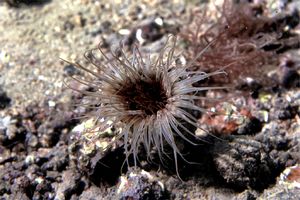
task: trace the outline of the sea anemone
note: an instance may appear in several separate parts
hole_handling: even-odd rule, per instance
[[[126,158],[128,164],[129,156],[133,156],[134,164],[136,167],[138,156],[138,149],[142,144],[149,159],[151,150],[155,147],[161,160],[166,153],[164,146],[169,145],[172,149],[176,172],[178,173],[177,161],[179,156],[183,157],[177,144],[177,138],[181,138],[191,144],[195,145],[197,141],[189,138],[196,138],[195,134],[183,124],[188,124],[196,128],[200,126],[197,117],[194,116],[191,111],[204,112],[209,112],[195,103],[201,100],[207,100],[205,96],[200,96],[199,93],[211,89],[222,89],[225,87],[197,87],[193,84],[214,75],[224,73],[223,69],[211,73],[207,73],[198,71],[187,71],[194,62],[209,46],[197,55],[192,61],[178,65],[178,61],[182,55],[175,55],[176,41],[176,37],[170,35],[167,41],[157,56],[142,53],[136,45],[130,55],[126,54],[121,44],[117,50],[106,53],[99,47],[86,53],[86,58],[92,65],[94,69],[83,66],[77,62],[72,64],[80,69],[87,72],[95,78],[89,81],[81,77],[71,77],[79,83],[94,88],[88,91],[71,88],[90,98],[90,102],[83,105],[90,108],[96,124],[92,129],[96,131],[109,121],[111,125],[122,127],[119,136],[123,138]],[[105,61],[101,61],[95,56],[98,51]]]

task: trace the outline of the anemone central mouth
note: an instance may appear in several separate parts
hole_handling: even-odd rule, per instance
[[[155,114],[166,106],[167,102],[167,98],[166,93],[161,81],[159,80],[155,80],[155,78],[148,80],[137,80],[135,83],[131,82],[123,87],[119,92],[118,94],[123,97],[122,101],[127,105],[129,110],[139,110],[143,111],[146,115],[150,115]]]

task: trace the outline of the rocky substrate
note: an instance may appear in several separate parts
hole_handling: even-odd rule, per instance
[[[273,114],[271,111],[275,105],[268,105],[270,110],[264,112],[277,119],[263,123],[261,130],[254,132],[249,125],[241,124],[246,135],[232,135],[206,139],[210,143],[197,146],[185,145],[184,152],[189,152],[184,158],[197,164],[189,164],[184,160],[179,161],[179,174],[183,182],[177,178],[173,161],[167,160],[164,166],[156,163],[157,155],[153,153],[153,162],[149,162],[144,158],[141,150],[141,163],[137,169],[128,169],[124,161],[124,152],[122,142],[117,143],[103,152],[96,151],[97,148],[87,149],[83,140],[78,140],[78,136],[72,130],[79,122],[72,113],[72,107],[58,104],[53,107],[46,105],[33,105],[26,108],[26,110],[6,109],[1,111],[1,124],[0,147],[1,153],[0,162],[1,174],[0,194],[2,199],[121,199],[180,199],[189,197],[198,199],[212,197],[246,199],[253,199],[262,196],[277,199],[274,187],[286,193],[284,182],[293,185],[287,180],[281,180],[280,175],[284,169],[294,166],[299,162],[299,114],[299,98],[292,104],[281,98],[281,108],[287,105],[292,106],[291,113],[286,113],[287,117],[282,120],[277,118],[279,111]],[[288,194],[281,195],[289,197],[296,197],[298,191],[295,185]],[[106,136],[98,142],[105,143],[110,136]],[[255,107],[258,113],[262,111],[262,107]],[[299,92],[293,96],[298,98]],[[107,131],[107,135],[113,134]]]

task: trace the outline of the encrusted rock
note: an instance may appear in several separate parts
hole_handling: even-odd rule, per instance
[[[221,140],[215,144],[214,151],[214,160],[217,169],[226,182],[238,188],[248,188],[263,189],[275,180],[276,176],[274,174],[274,163],[265,151],[263,144],[259,142],[249,138],[244,138],[234,137],[229,141]]]
[[[58,184],[53,184],[54,187],[56,192],[55,200],[62,200],[69,199],[71,198],[73,194],[77,194],[82,192],[84,188],[85,184],[81,181],[81,177],[79,173],[73,170],[66,170],[68,171],[64,171],[62,175],[62,182]]]
[[[126,165],[123,165],[125,160],[124,147],[123,149],[122,141],[116,141],[114,144],[115,136],[115,130],[112,126],[103,131],[94,131],[90,132],[86,131],[93,125],[93,120],[89,120],[84,122],[83,122],[77,126],[72,130],[73,134],[71,143],[69,147],[70,158],[84,174],[88,176],[91,181],[98,186],[101,184],[105,184],[112,185],[116,183],[121,174],[122,169],[126,171]]]
[[[118,186],[117,193],[116,195],[118,200],[119,199],[123,200],[130,199],[134,200],[145,199],[156,199],[158,200],[167,199],[168,196],[164,188],[164,185],[149,173],[143,170],[142,171],[132,172],[129,173],[125,176],[121,176]]]

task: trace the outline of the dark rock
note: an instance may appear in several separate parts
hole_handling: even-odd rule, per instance
[[[82,199],[96,200],[98,197],[99,199],[104,195],[102,190],[99,189],[99,187],[93,186],[92,186],[90,187],[86,190],[85,189],[81,195],[80,194],[80,199],[84,200]],[[109,198],[107,199],[113,199],[113,197]]]
[[[39,176],[43,176],[43,174],[40,169],[39,166],[38,166],[34,164],[32,165],[30,165],[25,171],[26,176],[29,177],[30,181],[34,182],[35,179]]]
[[[46,179],[53,182],[58,181],[61,176],[61,173],[56,171],[47,171],[46,174]]]
[[[25,142],[28,147],[32,147],[33,148],[37,147],[39,143],[38,138],[37,136],[31,133],[27,133],[26,136]]]
[[[30,200],[30,198],[28,198],[26,194],[23,192],[19,191],[16,193],[14,193],[10,195],[10,199],[19,200]]]
[[[67,76],[79,75],[80,73],[80,71],[73,65],[69,64],[65,66],[63,70],[64,70],[64,74]]]
[[[290,166],[295,164],[299,158],[299,156],[295,156],[298,154],[299,148],[299,144],[296,138],[292,137],[289,137],[289,136],[286,131],[286,128],[279,124],[275,122],[271,122],[273,123],[268,124],[264,127],[263,131],[255,136],[255,139],[265,144],[265,148],[269,155],[271,157],[278,167],[278,170],[280,170],[284,167]]]
[[[292,183],[286,180],[282,179],[282,176],[280,176],[280,181],[277,182],[276,185],[265,190],[264,191],[259,197],[259,199],[277,200],[279,199],[298,200],[300,195],[300,192],[299,187],[296,186],[299,182],[292,184]]]
[[[0,161],[0,165],[7,163],[5,162],[9,162],[16,161],[17,160],[17,156],[12,156],[4,157],[1,155]]]
[[[4,109],[10,106],[11,104],[11,99],[7,96],[6,92],[4,92],[0,87],[0,110]]]
[[[23,133],[19,133],[16,123],[17,120],[12,118],[11,116],[7,116],[2,118],[0,118],[0,144],[2,144],[4,146],[8,146],[12,147],[13,144],[17,144],[15,143],[19,140],[23,140],[24,135]]]
[[[296,87],[300,87],[300,76],[297,71],[296,69],[292,69],[285,66],[281,66],[283,67],[280,67],[279,78],[279,82],[283,87],[287,88]]]
[[[46,162],[41,166],[41,168],[44,172],[45,171],[51,170],[60,171],[64,170],[68,164],[69,160],[67,149],[67,146],[62,146],[60,147],[59,147],[51,149],[51,150],[47,156],[47,158],[50,160]]]
[[[245,191],[239,194],[236,199],[239,200],[256,200],[258,196],[258,194],[254,191],[249,190],[245,190]]]
[[[35,187],[35,192],[37,192],[41,194],[46,194],[44,193],[49,192],[53,191],[53,189],[51,185],[51,182],[47,180],[43,180],[41,183],[37,184],[36,189]]]
[[[250,78],[246,79],[242,83],[237,85],[236,88],[236,89],[244,91],[251,91],[251,94],[252,98],[258,98],[259,92],[259,91],[262,87],[262,86],[257,80]]]
[[[139,171],[137,172],[133,172],[129,173],[128,172],[126,177],[122,177],[120,180],[119,186],[117,191],[117,195],[118,199],[123,200],[131,199],[136,200],[141,199],[148,200],[155,199],[160,200],[165,199],[169,199],[167,192],[164,189],[163,185],[157,181],[155,181],[153,177],[147,172],[143,171]]]
[[[64,21],[63,28],[64,31],[69,31],[74,29],[75,25],[71,22],[70,21],[66,21],[65,23]],[[65,72],[65,69],[64,70]]]
[[[40,143],[42,147],[52,147],[59,141],[59,137],[60,133],[58,132],[54,132],[54,130],[50,128],[46,128],[44,129],[44,126],[41,126],[39,130],[38,130],[41,134],[39,140]],[[42,130],[43,128],[44,130]]]
[[[73,194],[75,194],[80,195],[82,192],[85,186],[84,182],[81,181],[81,176],[77,171],[73,170],[69,169],[71,170],[64,171],[62,175],[62,182],[58,184],[56,183],[55,182],[54,186],[56,193],[55,199],[70,199]]]
[[[90,33],[92,34],[91,35],[94,37],[100,34],[107,33],[111,32],[112,31],[111,29],[111,25],[112,25],[110,21],[105,21],[101,23],[100,27],[96,27],[98,28],[96,29]]]
[[[217,142],[214,146],[214,160],[218,171],[221,175],[226,181],[228,183],[238,189],[253,188],[258,190],[262,190],[272,183],[274,183],[277,175],[278,175],[275,169],[274,163],[267,153],[264,149],[264,145],[259,142],[249,138],[241,138],[235,137],[228,141],[223,141]]]
[[[247,120],[240,126],[239,127],[237,131],[238,134],[241,135],[252,135],[257,133],[261,130],[262,126],[262,123],[257,118],[253,117],[249,119],[245,119]]]
[[[10,190],[10,186],[7,182],[3,181],[1,181],[0,184],[0,194],[1,196],[4,195],[4,194],[9,192]]]
[[[270,152],[274,149],[279,150],[284,150],[284,151],[288,150],[289,146],[290,140],[287,136],[286,138],[286,133],[285,128],[280,126],[277,122],[274,121],[269,124],[266,125],[261,133],[257,134],[255,137],[256,140],[259,141],[264,144],[267,151]]]
[[[270,110],[270,117],[273,119],[277,119],[284,120],[293,118],[296,114],[296,109],[291,106],[289,102],[284,99],[285,98],[277,97],[279,98],[275,98],[273,102],[272,101],[273,106]]]
[[[142,44],[146,42],[153,42],[162,38],[166,31],[165,28],[163,21],[163,19],[159,17],[157,17],[153,19],[148,19],[144,21],[139,25],[131,31],[126,40],[126,44],[130,46],[136,41]]]
[[[12,188],[16,188],[13,190],[17,193],[19,191],[21,191],[25,193],[28,198],[30,198],[34,195],[33,194],[35,187],[35,182],[31,182],[29,178],[26,176],[22,176],[16,179],[15,180],[13,186],[12,184]]]
[[[61,137],[69,131],[78,121],[71,116],[70,112],[71,106],[63,104],[56,104],[54,108],[48,106],[46,101],[43,106],[34,104],[27,106],[25,111],[21,113],[23,118],[22,122],[22,126],[24,126],[27,132],[34,134],[39,138],[39,142],[38,146],[46,147],[50,147],[54,146],[59,142]]]
[[[100,152],[95,155],[91,160],[91,162],[90,169],[87,169],[88,176],[89,176],[91,181],[95,184],[99,186],[101,184],[105,184],[112,185],[116,184],[117,181],[121,174],[122,170],[125,171],[127,167],[125,162],[125,158],[123,146],[122,147],[116,148],[112,150],[108,150],[104,155]]]
[[[18,167],[16,167],[10,163],[6,163],[5,168],[1,169],[0,172],[0,180],[5,182],[5,181],[9,183],[12,183],[14,179],[15,179],[23,175],[24,175],[24,171],[22,171],[22,169]]]
[[[28,5],[43,5],[43,4],[51,2],[51,0],[5,0],[8,4],[9,5],[13,7],[19,7],[23,4]]]

